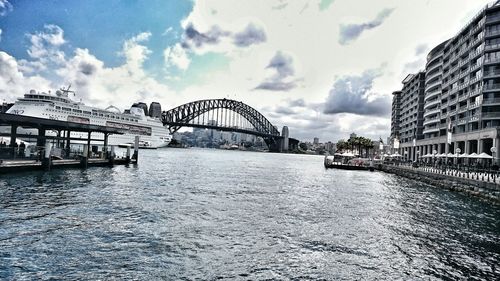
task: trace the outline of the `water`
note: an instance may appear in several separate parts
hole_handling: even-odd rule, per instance
[[[371,279],[496,279],[500,279],[500,207],[469,197],[419,184],[395,176],[377,172],[324,170],[322,157],[197,149],[167,149],[155,151],[141,151],[139,166],[64,170],[57,170],[47,173],[28,173],[0,177],[0,279],[13,280],[81,279],[152,280],[159,279],[188,280],[237,279],[249,280],[272,279]]]

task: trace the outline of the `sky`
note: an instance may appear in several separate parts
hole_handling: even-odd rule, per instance
[[[278,127],[288,126],[291,136],[307,142],[316,137],[325,142],[348,138],[352,132],[377,140],[390,134],[391,92],[401,89],[401,82],[407,75],[424,69],[426,56],[432,47],[455,35],[472,17],[490,1],[474,0],[301,0],[148,0],[97,0],[75,1],[53,0],[0,0],[0,99],[13,102],[31,89],[39,91],[52,91],[71,84],[77,98],[87,104],[103,108],[113,105],[125,110],[133,103],[159,101],[165,110],[196,100],[218,98],[228,98],[242,101],[258,110]]]

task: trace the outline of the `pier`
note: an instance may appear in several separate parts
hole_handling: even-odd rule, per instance
[[[0,173],[6,173],[16,171],[33,170],[69,167],[80,167],[85,168],[92,166],[115,165],[137,163],[138,155],[138,137],[136,137],[133,149],[133,154],[131,154],[131,147],[127,147],[126,157],[116,157],[114,146],[108,146],[108,139],[110,134],[123,134],[122,130],[117,128],[83,123],[71,122],[11,114],[0,113],[0,126],[10,127],[10,132],[0,131],[1,140],[0,145]],[[23,141],[18,146],[17,139],[36,140],[36,146],[27,147]],[[21,134],[17,132],[20,127],[27,129],[36,129],[38,134]],[[71,132],[86,133],[87,138],[79,138],[71,137]],[[93,137],[91,133],[101,133],[105,136],[101,139]],[[77,144],[83,148],[71,151],[71,146]],[[10,139],[9,144],[3,141],[3,137]],[[50,131],[54,131],[56,135],[46,135]],[[98,146],[102,147],[102,151],[97,151]]]

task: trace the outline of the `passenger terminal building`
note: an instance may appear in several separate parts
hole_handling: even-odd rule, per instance
[[[391,139],[400,141],[400,153],[406,160],[416,160],[420,156],[432,154],[468,154],[485,152],[498,160],[500,156],[500,10],[500,1],[496,1],[482,10],[452,38],[434,47],[428,55],[425,71],[408,75],[403,81],[402,90],[393,92],[391,131]]]

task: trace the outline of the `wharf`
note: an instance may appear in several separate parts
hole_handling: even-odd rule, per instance
[[[121,158],[115,158],[111,161],[110,159],[101,159],[103,158],[96,159],[87,159],[86,165],[82,160],[74,159],[57,159],[51,160],[50,168],[82,168],[96,166],[109,166],[118,165],[137,164],[137,160],[133,159]],[[6,174],[15,172],[26,171],[43,170],[47,170],[47,168],[42,161],[27,159],[29,160],[0,160],[0,174]]]
[[[108,145],[108,137],[112,134],[124,134],[123,130],[114,127],[95,125],[85,123],[71,122],[4,113],[0,113],[0,125],[5,126],[10,126],[10,133],[1,132],[0,137],[9,137],[10,141],[8,147],[2,147],[1,151],[0,166],[0,173],[10,173],[19,171],[34,170],[49,170],[52,168],[75,167],[101,166],[112,165],[137,164],[138,158],[139,137],[136,135],[133,149],[134,153],[131,156],[131,148],[128,146],[126,157],[120,158],[115,157],[114,147]],[[27,139],[36,139],[35,153],[28,157],[23,152],[28,148],[18,146],[16,142],[16,138]],[[74,145],[73,141],[84,142],[81,153],[71,155],[70,145]],[[96,142],[102,142],[102,152],[98,153],[100,157],[93,157],[94,151],[91,150],[91,141]],[[18,127],[33,129],[38,130],[38,134],[31,135],[21,134],[18,133]],[[75,132],[86,133],[87,137],[86,139],[75,138],[71,137],[71,132]],[[92,133],[101,133],[104,137],[100,139],[93,138]],[[66,159],[55,153],[56,150],[65,151]],[[53,131],[57,133],[56,135],[45,135],[49,131]]]
[[[357,170],[374,171],[374,167],[367,166],[361,165],[354,165],[338,163],[339,162],[327,163],[325,161],[325,168],[331,168],[347,170]]]

